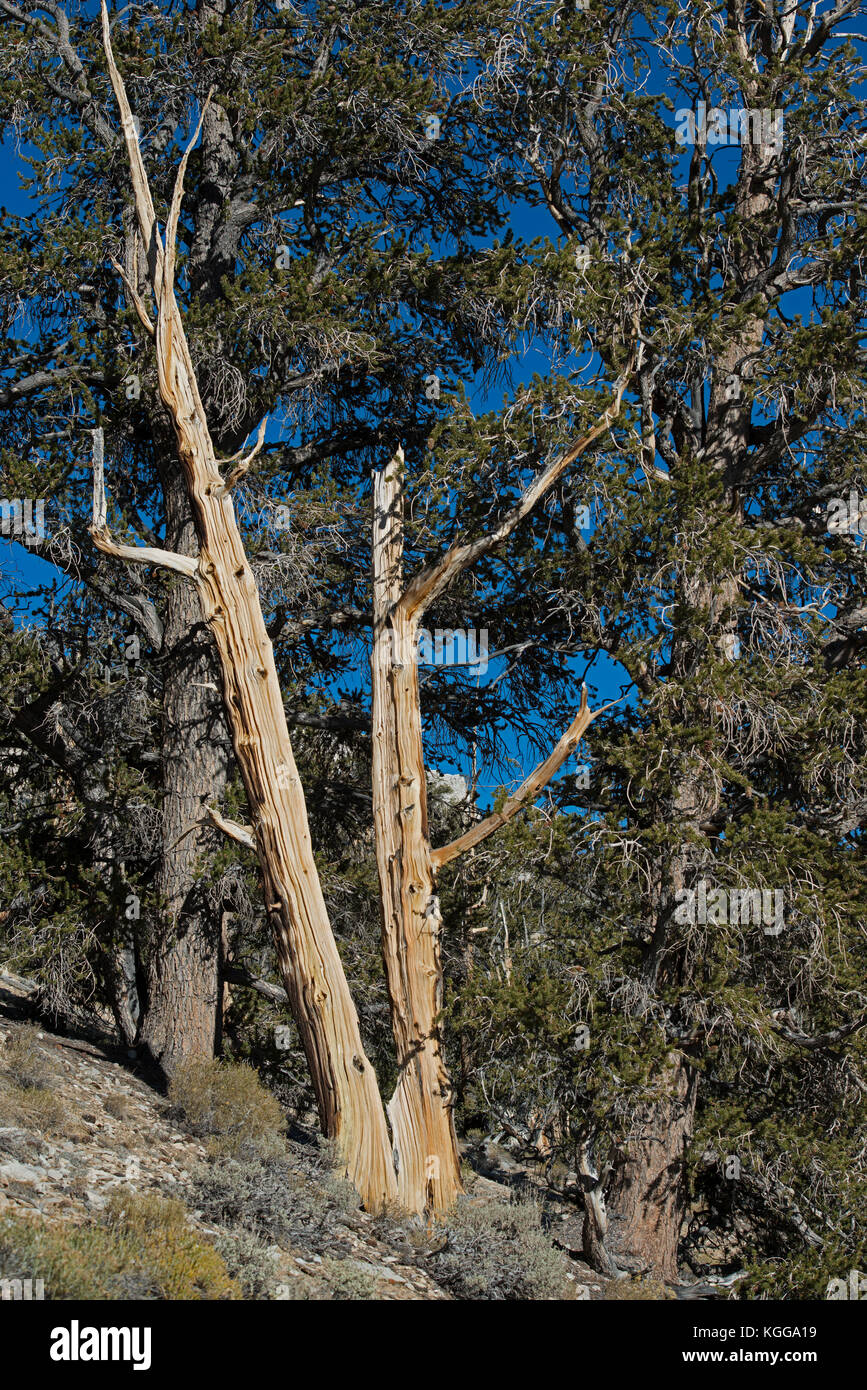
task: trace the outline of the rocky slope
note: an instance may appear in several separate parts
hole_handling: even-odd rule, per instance
[[[214,1163],[206,1145],[178,1127],[168,1102],[137,1071],[136,1061],[106,1040],[88,1041],[40,1029],[27,1034],[45,1078],[29,1089],[16,1088],[3,1059],[28,1014],[26,986],[7,976],[0,983],[0,1218],[26,1215],[40,1223],[98,1226],[115,1193],[157,1194],[182,1200],[188,1229],[218,1249],[246,1298],[371,1298],[379,1300],[434,1300],[521,1296],[500,1283],[503,1264],[515,1263],[518,1286],[525,1273],[532,1297],[577,1298],[600,1297],[603,1284],[571,1254],[556,1252],[541,1231],[530,1231],[525,1251],[520,1247],[521,1233],[501,1235],[510,1211],[511,1187],[468,1172],[468,1198],[460,1238],[393,1218],[373,1217],[357,1209],[353,1195],[332,1179],[314,1135],[288,1139],[271,1209],[243,1164]],[[492,1211],[498,1239],[505,1242],[491,1260],[487,1227]],[[563,1223],[561,1248],[573,1244]],[[277,1208],[284,1202],[292,1208],[286,1220]],[[232,1218],[213,1219],[232,1208]]]

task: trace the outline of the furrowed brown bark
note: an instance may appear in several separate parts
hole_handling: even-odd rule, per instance
[[[269,918],[283,980],[305,1050],[325,1132],[336,1140],[342,1163],[368,1207],[375,1208],[396,1196],[396,1184],[385,1120],[375,1075],[362,1046],[359,1025],[331,928],[313,854],[304,798],[291,746],[271,642],[267,633],[255,581],[245,554],[231,499],[218,468],[173,287],[175,238],[188,151],[181,162],[163,247],[126,93],[111,52],[108,13],[102,4],[103,39],[114,89],[121,112],[140,230],[148,251],[149,273],[157,305],[156,348],[160,396],[172,419],[200,551],[197,563],[169,552],[135,551],[113,544],[105,528],[104,505],[96,506],[92,532],[96,544],[110,553],[169,566],[195,579],[220,660],[225,704],[235,750],[250,805]]]
[[[609,1191],[609,1250],[630,1268],[646,1268],[662,1278],[677,1279],[677,1253],[686,1201],[684,1155],[693,1130],[699,1075],[682,1053],[672,1051],[662,1072],[660,1097],[636,1117],[636,1136],[629,1141],[623,1161],[616,1167]],[[704,464],[722,483],[721,507],[739,523],[743,521],[743,489],[753,406],[747,390],[728,392],[727,383],[751,376],[764,339],[766,305],[756,314],[749,314],[727,337],[714,361],[703,451]],[[735,200],[740,225],[747,229],[731,271],[733,282],[744,284],[759,276],[775,239],[764,236],[762,219],[772,204],[770,167],[774,156],[770,147],[744,143]],[[734,660],[740,587],[736,569],[707,580],[698,575],[684,577],[678,597],[684,609],[705,613],[717,659]],[[700,842],[699,824],[714,815],[720,803],[701,766],[687,761],[670,803],[670,824],[681,835],[681,845]],[[686,952],[670,945],[670,917],[664,910],[657,920],[641,971],[646,988],[656,993],[681,973]],[[688,688],[699,654],[691,633],[676,633],[673,643],[670,680]],[[677,849],[663,867],[663,903],[694,879],[695,867],[686,849]],[[743,93],[746,104],[757,104],[756,88],[746,79]],[[691,179],[697,174],[700,162],[696,155]]]
[[[401,601],[403,537],[401,451],[386,470],[373,475],[373,521],[372,780],[376,852],[382,908],[382,941],[398,1067],[398,1083],[387,1109],[392,1128],[400,1203],[411,1211],[446,1211],[463,1189],[452,1110],[452,1090],[444,1062],[439,1015],[442,1007],[441,920],[428,833],[425,774],[418,678],[417,622]]]
[[[696,1074],[681,1053],[671,1053],[666,1060],[661,1081],[663,1094],[636,1117],[634,1139],[630,1141],[623,1160],[616,1166],[608,1200],[608,1227],[605,1243],[606,1250],[621,1266],[634,1272],[652,1271],[656,1277],[676,1283],[678,1276],[678,1247],[686,1206],[686,1153],[693,1129],[697,1090]]]
[[[188,1059],[213,1057],[221,1034],[220,939],[220,908],[208,906],[199,877],[199,862],[205,846],[201,826],[208,803],[221,800],[227,782],[229,739],[219,687],[219,669],[195,588],[181,578],[169,586],[161,662],[163,677],[161,724],[162,799],[161,808],[161,856],[155,882],[157,905],[153,920],[146,922],[144,944],[146,993],[137,1042],[168,1079]],[[175,464],[162,471],[167,515],[166,538],[176,552],[195,558],[198,547],[183,480]]]

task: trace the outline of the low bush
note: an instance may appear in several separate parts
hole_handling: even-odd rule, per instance
[[[369,1301],[376,1299],[376,1283],[370,1272],[364,1269],[356,1262],[348,1259],[342,1260],[329,1257],[322,1261],[321,1271],[328,1287],[321,1297],[338,1301],[345,1300]]]
[[[0,1088],[0,1126],[18,1127],[44,1134],[70,1135],[78,1132],[80,1127],[75,1122],[61,1096],[52,1091],[10,1084],[4,1081]]]
[[[240,1227],[282,1244],[293,1242],[308,1248],[321,1233],[337,1223],[343,1211],[342,1204],[310,1178],[295,1171],[285,1157],[255,1160],[225,1159],[217,1163],[199,1165],[193,1172],[188,1197],[190,1204],[201,1211],[207,1220],[230,1227]]]
[[[118,1092],[107,1096],[103,1102],[104,1109],[110,1116],[123,1122],[128,1121],[133,1118],[136,1112],[135,1107],[127,1096]]]
[[[279,1258],[277,1253],[252,1232],[239,1229],[229,1234],[220,1235],[214,1242],[215,1248],[224,1261],[229,1274],[242,1288],[245,1299],[263,1301],[273,1298],[279,1270]]]
[[[206,1139],[209,1152],[214,1156],[252,1159],[274,1157],[284,1152],[286,1120],[279,1102],[261,1083],[255,1071],[245,1063],[227,1063],[209,1060],[196,1060],[182,1065],[170,1082],[169,1096],[173,1118],[192,1135]]]
[[[221,1300],[241,1298],[241,1288],[230,1277],[220,1253],[188,1228],[183,1204],[154,1194],[137,1194],[117,1192],[95,1222],[87,1227],[16,1215],[0,1218],[0,1277],[43,1279],[47,1300]]]
[[[471,1199],[460,1201],[454,1210],[430,1234],[440,1245],[423,1261],[432,1277],[458,1298],[470,1300],[550,1300],[566,1297],[568,1268],[565,1258],[554,1247],[542,1228],[539,1209],[534,1203],[523,1201],[504,1202]]]
[[[22,1090],[48,1090],[57,1083],[58,1073],[56,1064],[41,1045],[39,1029],[30,1023],[17,1026],[0,1052],[0,1066],[12,1084]]]

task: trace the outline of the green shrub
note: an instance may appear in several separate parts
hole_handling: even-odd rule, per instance
[[[255,1071],[245,1063],[224,1063],[208,1060],[196,1060],[182,1065],[170,1082],[169,1095],[174,1118],[193,1135],[207,1139],[209,1152],[214,1156],[264,1158],[279,1155],[285,1148],[285,1117],[277,1099],[261,1084]]]
[[[346,1300],[369,1301],[377,1298],[375,1281],[357,1262],[329,1257],[323,1260],[320,1269],[322,1281],[303,1275],[290,1278],[282,1286],[282,1298],[292,1301],[339,1301]]]
[[[433,1278],[457,1297],[470,1300],[546,1300],[564,1298],[567,1290],[567,1264],[541,1228],[539,1209],[531,1202],[515,1201],[511,1203],[472,1199],[461,1201],[431,1234],[439,1237],[439,1247],[425,1261]]]
[[[357,1191],[349,1179],[342,1175],[336,1142],[320,1136],[318,1140],[318,1152],[312,1167],[312,1176],[330,1200],[339,1211],[347,1214],[358,1211],[361,1205],[361,1200]]]
[[[96,1222],[88,1226],[49,1222],[31,1217],[11,1216],[0,1219],[0,1276],[44,1279],[46,1298],[53,1300],[220,1300],[241,1298],[241,1288],[230,1278],[220,1254],[188,1228],[183,1204],[152,1194],[115,1193]]]

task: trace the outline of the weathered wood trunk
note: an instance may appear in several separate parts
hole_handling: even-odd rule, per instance
[[[268,636],[255,580],[247,560],[230,493],[219,471],[174,290],[174,249],[188,152],[182,159],[162,245],[125,87],[112,56],[108,14],[102,3],[103,39],[114,91],[120,107],[139,224],[157,306],[155,337],[159,392],[171,418],[199,546],[198,562],[171,553],[116,546],[106,531],[104,494],[96,508],[92,533],[97,544],[115,555],[163,564],[196,580],[204,617],[213,634],[219,658],[227,717],[251,812],[268,913],[285,988],[304,1047],[325,1132],[335,1140],[342,1163],[369,1209],[396,1197],[396,1183],[386,1123],[374,1071],[363,1049],[358,1020],[330,924],[313,854],[305,802],[291,746],[271,640]],[[147,325],[147,310],[139,300],[139,318]]]
[[[373,528],[372,779],[376,853],[382,906],[382,941],[398,1067],[398,1083],[387,1109],[392,1128],[400,1202],[411,1211],[448,1209],[462,1189],[452,1109],[452,1090],[444,1062],[439,1016],[442,1007],[441,920],[428,834],[426,789],[418,679],[417,620],[402,603],[402,457],[400,453],[385,471],[373,474]]]
[[[396,1189],[385,1119],[374,1071],[364,1052],[357,1016],[331,929],[312,850],[305,802],[290,742],[271,642],[267,634],[254,578],[247,562],[230,498],[218,495],[218,474],[201,433],[191,449],[179,431],[179,442],[200,542],[199,573],[205,616],[215,636],[235,749],[247,793],[279,965],[310,1068],[324,1131],[335,1139],[350,1176],[371,1209],[396,1196]]]

